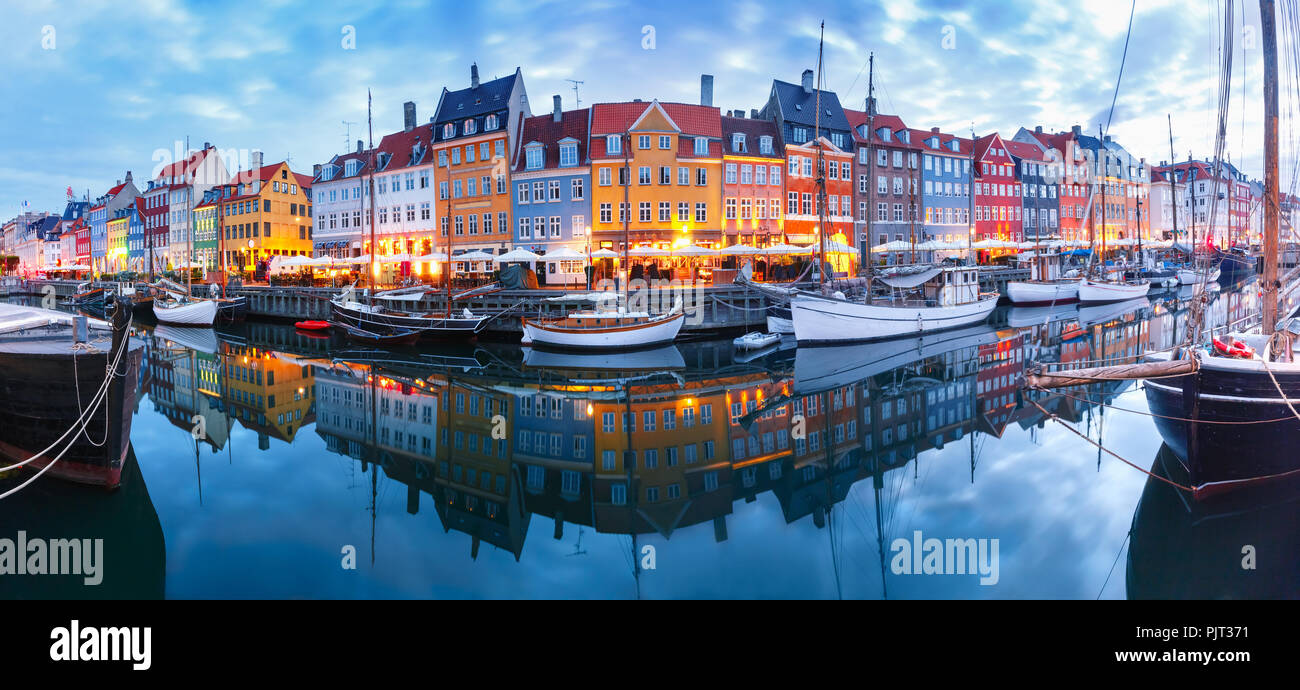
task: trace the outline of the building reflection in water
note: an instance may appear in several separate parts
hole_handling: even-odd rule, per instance
[[[494,345],[398,352],[341,349],[339,341],[307,337],[284,327],[251,323],[211,339],[156,329],[146,384],[156,410],[187,431],[201,416],[212,452],[223,449],[237,424],[256,433],[262,450],[275,440],[287,442],[312,422],[329,451],[352,459],[370,477],[372,500],[381,479],[405,485],[407,513],[433,508],[445,530],[465,534],[474,559],[484,542],[521,559],[533,516],[549,520],[557,541],[568,526],[630,536],[635,554],[638,535],[669,539],[680,530],[708,523],[717,542],[725,541],[734,505],[772,494],[787,524],[806,519],[828,532],[834,558],[837,508],[860,481],[875,494],[875,536],[884,580],[885,548],[893,538],[887,475],[917,470],[921,455],[960,442],[969,456],[970,482],[977,479],[983,438],[1000,438],[1013,426],[1034,435],[1048,421],[1039,406],[1104,443],[1104,405],[1126,390],[1124,383],[1106,383],[1045,392],[1019,393],[1026,365],[1043,360],[1071,369],[1133,360],[1146,351],[1167,349],[1184,337],[1190,293],[1117,305],[1000,310],[988,324],[908,340],[840,347],[795,349],[791,343],[747,362],[733,354],[729,341],[686,344],[626,355],[558,354]],[[1254,308],[1250,294],[1228,293],[1208,305],[1209,323],[1230,322]]]

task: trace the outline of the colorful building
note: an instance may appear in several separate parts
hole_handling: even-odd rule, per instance
[[[129,216],[126,209],[121,209],[106,224],[106,250],[102,273],[113,274],[127,270],[129,266],[129,252],[127,244],[129,231]]]
[[[477,64],[471,66],[470,87],[454,91],[443,88],[432,124],[432,153],[436,162],[437,206],[432,215],[438,219],[438,236],[407,235],[399,240],[409,253],[415,253],[417,240],[426,245],[435,244],[444,252],[449,231],[454,255],[473,249],[504,254],[512,246],[512,205],[509,175],[522,124],[531,112],[521,72],[517,69],[508,76],[480,83]],[[408,203],[405,212],[408,219],[414,216],[415,208]],[[426,209],[419,208],[422,220]],[[403,179],[410,186],[411,177]]]
[[[773,121],[744,116],[744,111],[737,111],[721,118],[723,151],[723,177],[722,184],[723,204],[722,227],[726,246],[741,244],[760,247],[783,242],[782,210],[785,198],[784,172],[786,167],[785,149],[779,130]]]
[[[218,224],[218,205],[215,194],[210,192],[205,194],[203,198],[192,211],[193,217],[190,224],[194,234],[194,240],[195,261],[203,265],[205,271],[210,272],[219,270],[220,248],[220,239],[217,232]]]
[[[1021,238],[1029,242],[1059,238],[1059,205],[1056,165],[1040,146],[1008,139],[1005,144],[1014,161],[1021,198]]]
[[[922,204],[922,157],[924,145],[898,116],[877,113],[875,101],[868,101],[866,111],[845,110],[845,114],[853,126],[858,154],[856,175],[866,185],[859,184],[858,202],[870,215],[870,237],[867,244],[874,246],[894,241],[920,244],[926,240],[923,221],[918,211]],[[894,254],[893,261],[908,261],[908,254]],[[868,223],[862,222],[861,232],[865,234]],[[872,160],[868,159],[868,146]]]
[[[136,202],[127,209],[127,236],[126,240],[127,254],[127,270],[142,272],[146,270],[146,237],[143,219],[137,206],[143,204],[143,199],[137,198]]]
[[[555,95],[552,113],[525,119],[519,137],[520,148],[513,165],[511,184],[513,188],[512,216],[518,220],[513,244],[543,255],[565,247],[584,256],[591,249],[589,245],[591,218],[591,173],[587,154],[590,109],[562,112],[560,96]],[[538,278],[543,283],[586,283],[582,259],[545,262],[545,273]]]
[[[625,218],[632,245],[647,244],[660,248],[690,244],[720,246],[722,239],[722,132],[720,111],[710,106],[653,101],[595,104],[592,108],[590,151],[593,245],[622,253]]]
[[[312,178],[292,171],[285,161],[237,173],[234,183],[223,185],[217,221],[224,231],[225,267],[242,271],[253,270],[258,262],[268,262],[275,256],[312,255],[312,211],[309,195]],[[260,163],[260,155],[254,155],[254,163]]]
[[[922,146],[921,179],[922,226],[926,238],[942,242],[966,245],[970,240],[971,190],[971,140],[940,132],[938,127],[927,131],[911,130],[911,139]]]
[[[975,224],[975,241],[996,240],[1020,242],[1023,238],[1019,184],[1015,172],[1015,164],[1000,136],[996,132],[976,139],[974,144]],[[1004,253],[1008,250],[995,250],[995,253]]]

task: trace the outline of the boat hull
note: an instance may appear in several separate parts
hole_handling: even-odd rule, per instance
[[[1151,284],[1147,283],[1132,284],[1106,283],[1095,281],[1085,280],[1079,285],[1078,292],[1079,301],[1096,303],[1125,301],[1144,296],[1150,291]]]
[[[523,323],[524,341],[536,346],[583,350],[621,350],[653,347],[670,343],[675,340],[685,320],[685,313],[678,313],[654,318],[642,324],[604,328],[588,328],[580,329],[568,328],[545,322],[525,319]]]
[[[155,302],[154,307],[155,318],[161,323],[182,326],[210,327],[214,324],[218,311],[218,303],[210,300],[202,300],[174,305]]]
[[[1179,269],[1177,272],[1177,277],[1180,284],[1185,285],[1191,285],[1202,281],[1202,272],[1192,269]],[[1214,282],[1219,279],[1221,271],[1219,268],[1213,268],[1205,278],[1205,283]]]
[[[224,322],[239,322],[245,319],[249,310],[249,304],[246,296],[242,296],[218,300],[218,318]]]
[[[990,294],[970,303],[948,307],[868,305],[810,295],[800,295],[792,300],[791,308],[796,338],[800,344],[830,343],[879,340],[910,336],[983,322],[996,306],[999,296]]]
[[[382,331],[397,328],[419,331],[422,335],[439,338],[472,338],[486,328],[492,317],[488,316],[462,317],[453,316],[449,318],[418,315],[399,314],[380,310],[371,310],[359,303],[341,303],[336,300],[331,302],[332,320],[364,330]]]
[[[1073,302],[1079,300],[1079,281],[1057,281],[1049,282],[1027,281],[1009,281],[1007,285],[1007,298],[1016,305],[1036,305]]]
[[[1220,363],[1221,358],[1204,358],[1199,374],[1147,381],[1144,388],[1159,433],[1186,469],[1197,498],[1201,499],[1243,488],[1289,479],[1300,479],[1300,454],[1294,451],[1300,444],[1300,420],[1293,415],[1269,376],[1256,361],[1234,360]],[[1275,371],[1275,377],[1293,406],[1300,410],[1300,373]],[[1253,422],[1246,424],[1224,424],[1215,422]],[[1184,421],[1195,418],[1199,423]]]
[[[22,469],[36,472],[53,463],[44,476],[114,489],[120,484],[124,460],[129,449],[130,430],[144,348],[143,341],[123,336],[122,346],[127,348],[116,368],[120,376],[113,381],[101,406],[88,419],[86,429],[59,458],[67,442],[58,443],[60,436],[77,422],[104,382],[109,352],[87,352],[72,348],[71,331],[55,340],[32,342],[6,340],[0,343],[0,428],[0,466],[35,458]],[[45,453],[40,453],[52,444],[56,447]]]

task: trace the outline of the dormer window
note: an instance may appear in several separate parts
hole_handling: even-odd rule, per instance
[[[463,126],[463,131],[465,135],[471,135],[476,133],[476,122],[472,119],[465,119]]]
[[[531,170],[541,169],[544,164],[544,149],[540,143],[530,143],[526,148],[526,169]]]
[[[359,166],[359,161],[355,160],[348,160],[345,165],[345,176],[351,176],[356,174]]]
[[[621,154],[621,139],[619,135],[608,135],[606,139],[606,145],[607,153],[612,154]]]
[[[771,155],[773,152],[773,141],[771,136],[764,136],[760,137],[760,153],[767,155]]]
[[[561,167],[572,167],[577,165],[577,143],[573,142],[562,142],[559,147],[560,160],[559,163]]]
[[[746,141],[744,133],[733,133],[731,145],[734,152],[741,153],[746,152]]]
[[[708,155],[708,139],[705,137],[696,137],[694,141],[694,151],[695,155]]]
[[[444,125],[443,131],[443,135],[446,140],[455,136],[455,127],[453,123],[448,123]]]
[[[890,139],[890,131],[887,127],[882,127],[877,130],[877,135],[879,139],[883,142],[888,142]]]
[[[484,129],[486,131],[494,131],[498,125],[498,117],[494,114],[486,115]]]

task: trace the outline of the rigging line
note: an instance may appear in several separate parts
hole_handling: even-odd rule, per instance
[[[1117,411],[1184,422],[1194,422],[1199,424],[1244,425],[1275,423],[1291,420],[1292,416],[1283,417],[1265,420],[1243,420],[1239,421],[1194,419],[1160,414],[1125,408],[1118,407],[1103,400],[1095,400],[1085,396],[1077,396],[1066,393],[1058,389],[1057,393],[1062,396],[1095,405],[1103,406]],[[1130,392],[1140,390],[1134,387]]]
[[[1099,600],[1103,594],[1116,565],[1120,557],[1123,553],[1131,535],[1131,531],[1127,532],[1124,540],[1121,544],[1120,548],[1105,579],[1096,599]]]
[[[1136,0],[1133,0],[1130,13],[1120,68],[1115,87],[1107,120],[1106,131],[1108,132],[1112,119],[1126,61],[1127,50],[1131,36],[1131,32],[1136,5]]]
[[[1080,432],[1069,424],[1063,421],[1055,414],[1050,412],[1031,399],[1030,402],[1052,420],[1071,432],[1115,458],[1141,472],[1177,488],[1190,493],[1194,492],[1193,488],[1176,483],[1171,480],[1157,475],[1147,470],[1106,448],[1098,442],[1093,440],[1088,436]]]

